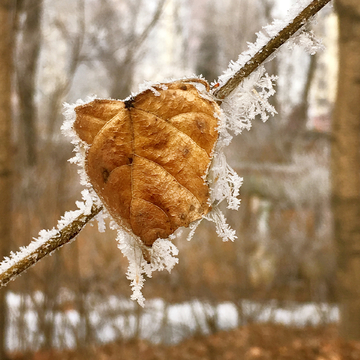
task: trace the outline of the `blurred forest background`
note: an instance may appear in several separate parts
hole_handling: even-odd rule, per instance
[[[337,86],[338,20],[333,8],[325,7],[319,15],[318,21],[310,26],[326,46],[323,51],[311,56],[298,47],[283,48],[275,59],[266,64],[268,72],[279,76],[276,95],[271,99],[279,113],[267,122],[255,121],[251,130],[236,137],[227,151],[228,161],[243,179],[240,211],[224,211],[231,226],[236,229],[238,238],[234,243],[221,243],[211,223],[202,222],[191,242],[185,242],[186,232],[176,243],[180,251],[178,264],[170,274],[159,273],[145,283],[144,293],[149,305],[143,310],[129,300],[131,293],[126,275],[127,262],[117,248],[114,231],[99,233],[96,227],[87,226],[74,242],[46,259],[1,291],[0,324],[3,349],[20,352],[69,347],[90,351],[89,346],[115,340],[146,338],[153,342],[170,344],[195,333],[210,333],[259,320],[259,314],[284,306],[288,308],[313,303],[317,312],[308,321],[324,324],[338,320],[337,310],[331,307],[336,301],[336,267],[331,204],[330,168],[331,122]],[[11,219],[5,225],[12,241],[2,242],[0,249],[3,256],[25,245],[43,229],[52,228],[65,211],[75,209],[75,201],[81,199],[76,166],[67,162],[72,156],[72,146],[60,132],[62,121],[62,104],[92,95],[122,99],[138,89],[139,83],[201,74],[212,83],[256,36],[256,32],[275,18],[281,18],[294,1],[266,0],[131,0],[15,0],[1,0],[5,4],[1,11],[10,13],[8,51],[14,60],[9,76],[11,83],[11,125],[7,138],[12,158],[8,165],[13,177],[5,196],[11,196]],[[219,319],[221,306],[235,315],[224,325]],[[174,325],[169,319],[177,313],[190,319]]]

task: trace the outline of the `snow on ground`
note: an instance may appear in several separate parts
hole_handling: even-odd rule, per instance
[[[95,331],[94,335],[97,341],[104,343],[113,341],[119,338],[131,338],[137,335],[141,338],[157,343],[175,344],[195,333],[208,334],[213,326],[224,331],[251,322],[269,322],[296,326],[315,325],[339,321],[339,312],[337,306],[324,303],[300,303],[290,302],[280,304],[276,301],[257,302],[246,300],[240,300],[238,308],[234,303],[226,302],[214,305],[196,300],[177,304],[167,304],[161,299],[149,300],[145,309],[138,314],[136,304],[130,300],[109,296],[106,301],[93,298],[88,300],[89,312],[89,322]],[[40,321],[35,308],[42,305],[43,297],[41,293],[36,293],[32,298],[8,292],[7,299],[10,311],[7,339],[7,349],[12,350],[36,349],[40,347],[43,337],[40,333],[38,325]],[[55,340],[54,347],[76,348],[76,338],[84,336],[84,322],[77,311],[72,309],[45,315],[52,321],[54,326]],[[23,316],[19,316],[21,306],[23,310]],[[21,331],[25,336],[25,341],[21,335]]]

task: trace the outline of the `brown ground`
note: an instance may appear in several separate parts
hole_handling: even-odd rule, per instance
[[[144,360],[239,360],[360,360],[360,342],[346,342],[338,339],[336,326],[332,325],[320,328],[295,329],[280,325],[262,325],[250,325],[233,330],[221,332],[208,336],[196,336],[174,346],[154,345],[144,341],[132,341],[124,343],[113,343],[76,352],[69,351],[65,352],[40,352],[29,355],[14,355],[11,360],[116,360],[120,359],[131,360],[139,359]]]

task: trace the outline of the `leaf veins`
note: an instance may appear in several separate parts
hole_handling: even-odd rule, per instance
[[[77,117],[74,126],[79,137],[90,145],[87,155],[86,171],[94,188],[115,220],[141,238],[145,245],[151,246],[157,238],[166,238],[181,226],[187,226],[210,211],[210,207],[208,203],[209,191],[208,185],[203,180],[207,173],[213,149],[217,140],[217,120],[213,114],[219,110],[217,104],[200,96],[195,86],[180,81],[164,85],[168,88],[156,87],[159,97],[149,90],[125,101],[109,100],[96,100],[76,108]]]

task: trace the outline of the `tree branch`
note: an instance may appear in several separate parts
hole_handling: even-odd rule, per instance
[[[302,27],[305,25],[307,21],[311,18],[331,0],[314,0],[298,15],[294,19],[292,22],[285,27],[263,47],[239,70],[223,85],[215,90],[213,94],[217,99],[222,100],[226,98],[233,90],[235,90],[240,83],[260,66],[264,61],[284,44],[288,40]]]
[[[0,264],[5,270],[0,273],[0,287],[5,285],[44,257],[50,254],[58,248],[74,239],[86,224],[96,216],[104,207],[93,205],[90,214],[86,215],[84,213],[80,215],[71,223],[58,230],[57,234],[53,236],[30,252],[22,258],[16,259],[16,255]],[[223,100],[248,76],[254,71],[272,54],[293,35],[312,17],[331,0],[314,0],[288,25],[273,38],[260,50],[231,78],[222,86],[216,89],[213,93],[218,99]],[[13,262],[10,266],[6,266],[9,262]],[[164,1],[160,2],[162,6]],[[28,248],[33,244],[32,242]]]
[[[93,205],[90,214],[85,215],[84,212],[77,217],[68,225],[58,230],[56,234],[44,242],[39,244],[35,249],[24,256],[17,259],[15,254],[9,259],[0,264],[0,268],[8,263],[11,265],[7,269],[0,273],[0,287],[7,285],[9,281],[14,280],[19,275],[43,258],[62,246],[68,243],[76,237],[86,224],[96,216],[103,208],[102,206]],[[32,242],[29,247],[33,244]]]

